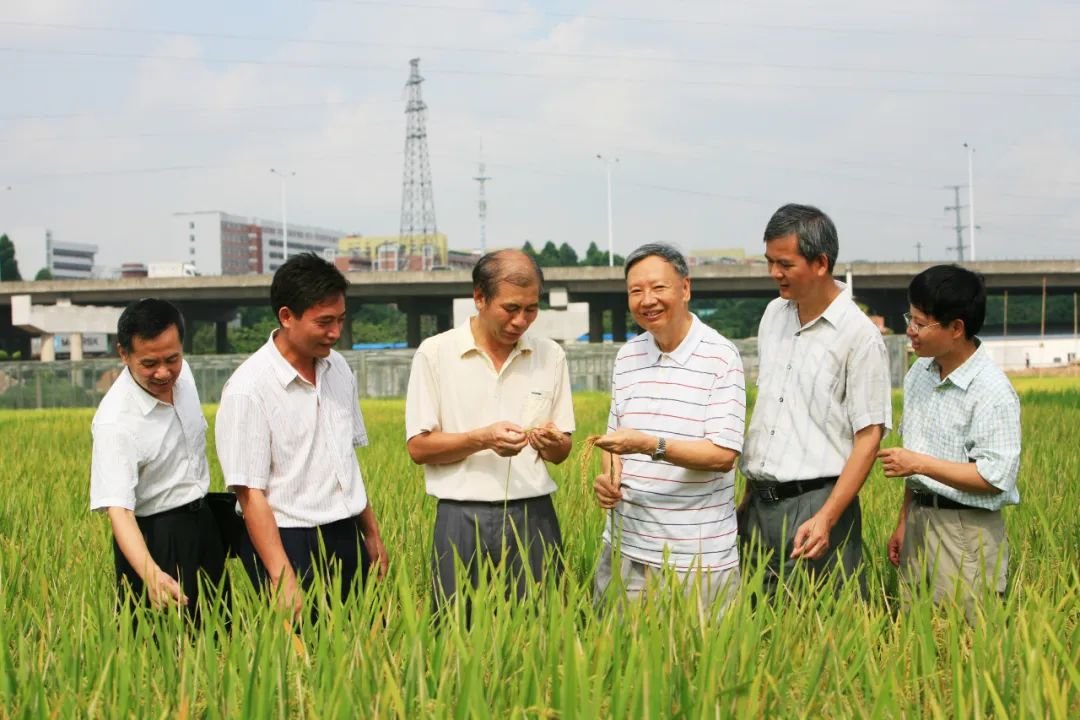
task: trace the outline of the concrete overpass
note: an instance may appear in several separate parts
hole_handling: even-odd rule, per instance
[[[11,333],[10,308],[12,295],[29,294],[36,305],[68,300],[75,305],[121,305],[146,296],[160,297],[178,303],[191,323],[215,322],[219,347],[225,348],[225,327],[239,305],[268,305],[271,275],[249,275],[101,280],[44,281],[0,284],[0,333]],[[426,272],[349,273],[348,302],[351,311],[364,304],[396,303],[407,315],[408,340],[411,347],[420,343],[421,316],[434,316],[438,330],[450,327],[453,298],[471,295],[471,274],[466,271],[434,271]],[[614,337],[625,337],[625,287],[621,268],[595,267],[546,268],[546,287],[566,288],[571,302],[590,302],[590,340],[601,340],[604,313],[611,311]],[[1039,294],[1071,294],[1080,290],[1080,258],[1073,260],[1033,261],[991,261],[965,264],[985,275],[991,293]],[[894,263],[854,262],[838,263],[835,272],[841,280],[850,272],[857,298],[883,316],[891,328],[902,331],[901,315],[906,309],[906,288],[912,276],[934,263]],[[694,297],[774,297],[777,291],[764,265],[709,265],[692,269]]]

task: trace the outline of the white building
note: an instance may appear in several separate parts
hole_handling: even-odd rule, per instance
[[[171,233],[172,261],[193,264],[198,275],[225,275],[273,273],[284,260],[281,222],[259,218],[234,215],[218,211],[177,213],[173,215]],[[288,227],[288,251],[290,255],[310,251],[321,255],[332,261],[337,252],[338,240],[346,234],[342,231],[290,223]]]
[[[1047,368],[1064,366],[1080,363],[1080,338],[1073,336],[1052,335],[1042,336],[1030,336],[988,337],[982,339],[985,347],[997,365],[1007,371],[1031,368]]]
[[[17,228],[8,234],[15,247],[16,257],[22,278],[27,281],[33,280],[40,270],[48,269],[54,279],[82,279],[95,277],[95,257],[99,246],[84,243],[62,242],[55,240],[50,229],[40,226]]]

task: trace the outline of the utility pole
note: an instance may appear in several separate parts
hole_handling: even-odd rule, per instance
[[[954,205],[944,207],[945,212],[955,212],[955,225],[951,228],[955,230],[957,239],[955,246],[945,248],[948,251],[956,250],[958,262],[964,263],[964,252],[967,247],[964,243],[963,232],[966,226],[962,222],[961,210],[967,207],[960,204],[960,190],[963,186],[958,185],[944,186],[954,191],[955,200]]]
[[[407,122],[404,158],[400,234],[399,241],[405,248],[405,254],[398,258],[398,270],[404,266],[405,256],[416,253],[423,255],[425,247],[433,246],[437,232],[431,171],[428,152],[426,126],[426,105],[422,98],[421,84],[424,80],[419,73],[419,58],[412,58],[410,62],[410,75],[406,85],[407,96],[406,113]]]
[[[605,156],[597,153],[596,157],[606,164],[607,213],[608,246],[609,262],[609,267],[614,266],[613,233],[612,189],[612,165],[620,162],[619,157]]]
[[[914,246],[916,250],[916,262],[921,264],[921,255],[922,243],[918,241]]]
[[[479,229],[479,244],[481,256],[486,254],[486,228],[487,206],[485,183],[493,178],[486,175],[486,169],[483,157],[483,148],[481,140],[480,149],[480,156],[478,166],[478,174],[473,178],[478,184],[478,207]]]
[[[288,260],[289,251],[288,246],[287,200],[287,184],[288,178],[293,177],[297,174],[293,171],[282,171],[271,167],[269,172],[280,177],[281,189],[281,206],[282,228],[283,254],[281,265]]]
[[[975,202],[974,191],[973,162],[974,148],[965,142],[963,147],[967,150],[968,170],[968,179],[969,201],[968,205],[969,213],[970,240],[971,260],[975,262],[976,256],[976,232],[977,226],[975,220]]]

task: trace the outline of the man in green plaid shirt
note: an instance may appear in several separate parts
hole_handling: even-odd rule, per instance
[[[1001,595],[1006,589],[1008,546],[1001,508],[1019,503],[1017,484],[1021,446],[1020,404],[1014,388],[976,336],[985,319],[986,291],[982,275],[957,266],[934,266],[917,275],[910,284],[907,334],[918,357],[904,380],[903,447],[885,449],[877,453],[887,477],[906,477],[906,488],[897,526],[888,543],[889,560],[898,567],[906,599],[915,586],[928,580],[936,602],[958,594],[970,622],[975,620],[977,602],[987,588]]]

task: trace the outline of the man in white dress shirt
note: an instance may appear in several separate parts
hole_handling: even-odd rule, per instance
[[[222,587],[225,552],[216,522],[206,502],[210,479],[206,455],[206,423],[190,368],[183,358],[184,321],[178,309],[164,300],[144,299],[127,306],[117,324],[117,348],[125,367],[102,400],[92,422],[93,443],[90,486],[90,510],[107,511],[114,537],[114,558],[121,601],[133,603],[140,596],[156,608],[184,606],[192,619],[199,619],[199,573],[204,573],[204,588]]]
[[[831,277],[839,249],[836,229],[830,218],[816,207],[790,204],[777,209],[763,234],[769,271],[781,294],[767,306],[758,331],[759,370],[757,399],[750,422],[740,467],[748,482],[740,510],[742,538],[750,543],[742,555],[752,562],[759,548],[770,553],[765,589],[772,591],[781,572],[788,578],[797,567],[819,578],[839,563],[844,577],[863,582],[861,516],[858,494],[874,462],[883,434],[891,425],[891,391],[887,352],[880,332],[855,303],[845,285]]]
[[[424,466],[427,493],[438,499],[433,541],[433,577],[436,607],[456,593],[455,563],[461,562],[473,587],[488,564],[504,567],[508,592],[522,597],[527,586],[522,580],[526,573],[539,582],[561,573],[561,533],[550,495],[557,489],[546,465],[562,463],[570,452],[574,420],[569,375],[564,352],[554,341],[525,334],[538,313],[543,277],[537,262],[518,251],[506,250],[486,254],[473,269],[474,302],[478,313],[458,327],[425,340],[414,355],[406,402],[407,449],[413,461]]]
[[[354,450],[368,444],[354,377],[345,359],[334,350],[346,318],[345,292],[349,282],[333,265],[311,253],[291,256],[276,272],[271,287],[271,304],[280,325],[267,342],[235,371],[224,388],[216,422],[217,450],[227,486],[236,493],[249,535],[239,553],[254,584],[272,589],[280,605],[299,618],[303,593],[319,575],[329,584],[335,572],[340,573],[342,601],[348,596],[357,580],[365,581],[371,564],[381,578],[387,568],[388,558]]]

